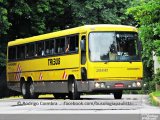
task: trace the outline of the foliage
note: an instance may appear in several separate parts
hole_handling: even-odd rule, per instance
[[[4,42],[6,46],[7,42],[18,38],[22,38],[36,35],[50,32],[68,28],[82,25],[87,24],[129,24],[133,23],[133,20],[131,16],[127,16],[125,15],[126,7],[127,9],[130,5],[130,0],[115,0],[117,1],[109,0],[106,1],[102,0],[93,0],[95,1],[89,0],[0,0],[0,25],[1,29],[0,34],[1,43],[0,46],[2,46]],[[0,58],[1,62],[0,66],[4,65],[5,57],[6,50],[2,50],[6,48],[0,48]]]
[[[160,40],[156,40],[154,43],[154,45],[156,49],[156,54],[158,57],[158,61],[160,65]],[[160,31],[160,30],[159,29],[159,31]]]
[[[6,64],[6,60],[5,62],[6,58],[6,57],[4,53],[0,53],[0,66],[5,66]]]
[[[158,92],[153,92],[149,94],[150,99],[150,103],[155,106],[159,106],[159,102],[156,98],[155,100],[155,97],[159,97],[160,95],[160,91],[156,91]]]
[[[160,91],[155,91],[157,92],[153,92],[152,94],[157,97],[160,97]]]
[[[156,40],[154,43],[154,45],[156,49],[156,55],[159,56],[160,56],[160,40]],[[159,31],[160,31],[160,30],[159,29]]]
[[[159,18],[160,10],[160,1],[158,0],[145,0],[137,1],[139,0],[134,0],[132,5],[134,6],[132,7],[127,10],[127,14],[132,14],[140,27],[139,29],[140,31],[140,37],[142,41],[143,44],[142,59],[144,63],[144,76],[145,74],[147,84],[149,84],[148,89],[150,89],[150,85],[153,86],[154,82],[150,81],[154,78],[152,77],[153,73],[153,66],[152,51],[155,51],[157,55],[160,55],[160,35],[159,37],[160,31],[160,16]],[[153,89],[152,86],[151,88]]]
[[[145,0],[142,1],[139,1],[139,5],[134,7],[129,8],[127,12],[128,14],[132,14],[134,17],[136,21],[137,19],[139,26],[140,24],[140,37],[143,43],[144,48],[143,51],[143,59],[147,67],[150,67],[152,63],[152,50],[155,50],[157,54],[158,50],[157,42],[153,43],[155,42],[153,41],[160,40],[160,35],[159,37],[160,31],[160,16],[159,18],[160,10],[159,12],[160,6],[160,1],[158,0],[143,1]],[[137,0],[135,1],[138,2]],[[137,2],[136,4],[138,4]]]
[[[11,25],[11,23],[9,23],[7,15],[8,15],[8,12],[6,8],[6,1],[4,0],[5,1],[1,0],[0,1],[0,26],[1,30],[0,31],[0,35],[5,34],[7,34],[7,31]]]
[[[157,72],[154,77],[154,80],[156,84],[160,85],[160,68],[156,70],[158,71]]]
[[[70,0],[69,3],[70,3],[73,14],[73,24],[74,26],[88,24],[123,24],[128,24],[130,23],[130,19],[129,16],[126,16],[125,13],[126,8],[130,5],[130,1],[128,0],[116,0],[116,2],[112,0],[106,0],[108,1],[100,0],[93,0],[95,1],[88,0],[84,1],[86,0],[79,1],[81,0]]]

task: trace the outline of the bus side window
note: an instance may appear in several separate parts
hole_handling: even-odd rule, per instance
[[[55,44],[55,42],[56,41],[52,40],[50,42],[50,54],[54,55],[55,53],[55,46],[54,48]]]
[[[73,40],[73,47],[74,45],[73,50],[76,52],[78,52],[78,48],[79,44],[78,45],[79,41],[78,43],[79,38],[78,35],[75,35],[74,39]]]
[[[76,35],[75,44],[75,51],[78,52],[79,48],[79,37],[80,36]]]
[[[36,45],[36,49],[35,56],[44,56],[45,55],[44,52],[44,42],[43,41],[41,42],[37,42]]]
[[[45,55],[49,55],[50,42],[48,39],[46,42],[45,40]]]
[[[56,38],[56,43],[55,47],[56,45],[55,52],[60,54],[64,53],[65,43],[65,38],[59,38],[57,40]]]
[[[34,50],[35,46],[34,48],[34,43],[30,43],[26,45],[26,57],[29,58],[34,56]]]
[[[65,52],[78,52],[78,35],[75,35],[67,37],[66,44]]]
[[[18,46],[17,47],[17,59],[24,59],[25,57],[25,46],[24,45],[20,45]]]
[[[16,58],[16,47],[9,47],[8,54],[9,61],[15,60]]]
[[[71,52],[70,51],[70,37],[66,37],[65,48],[65,53]]]
[[[84,43],[85,44],[82,46],[84,47],[80,46],[83,47],[81,49],[81,63],[83,66],[86,62],[86,36],[84,34],[81,38],[82,41],[83,39]],[[83,49],[82,51],[82,49],[83,48]]]

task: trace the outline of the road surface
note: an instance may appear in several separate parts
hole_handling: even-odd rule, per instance
[[[149,102],[149,96],[147,95],[123,95],[123,98],[120,100],[115,100],[112,95],[83,95],[82,97],[81,95],[81,100],[72,100],[66,99],[66,100],[50,98],[33,99],[11,98],[0,99],[0,120],[4,120],[6,117],[6,120],[10,118],[17,120],[22,118],[26,115],[23,114],[33,114],[29,116],[28,116],[30,120],[35,119],[42,119],[45,115],[44,114],[50,114],[46,116],[49,117],[53,118],[52,114],[53,115],[54,113],[54,116],[59,114],[56,118],[62,117],[66,118],[71,116],[64,116],[73,114],[75,115],[72,115],[73,118],[67,118],[70,119],[77,119],[77,113],[81,118],[85,117],[80,115],[86,115],[86,117],[93,117],[92,120],[97,119],[97,116],[103,117],[104,115],[104,118],[111,118],[115,120],[119,120],[128,118],[131,120],[160,120],[160,108],[158,107],[151,106]],[[120,116],[117,118],[116,114]],[[40,114],[35,116],[34,115],[34,114]],[[40,117],[43,114],[44,116]],[[60,115],[61,114],[65,114],[64,115]]]

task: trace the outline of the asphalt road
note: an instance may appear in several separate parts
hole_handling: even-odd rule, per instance
[[[1,99],[0,102],[0,120],[16,120],[24,118],[24,120],[26,119],[33,120],[37,119],[39,120],[43,119],[44,120],[44,116],[46,116],[45,119],[48,118],[55,119],[53,118],[66,119],[64,120],[69,119],[77,120],[81,118],[86,119],[93,119],[91,120],[97,119],[98,116],[103,119],[107,118],[113,120],[119,120],[123,119],[124,120],[129,118],[129,120],[160,120],[160,108],[158,107],[151,106],[149,102],[149,97],[146,95],[123,95],[123,98],[120,100],[115,100],[112,95],[83,95],[82,97],[81,95],[81,100],[72,100],[66,99],[66,100],[50,98],[36,99],[35,100],[31,99],[13,98],[9,98]],[[28,116],[27,118],[24,116]]]

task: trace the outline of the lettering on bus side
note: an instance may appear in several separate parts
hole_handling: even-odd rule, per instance
[[[60,58],[54,58],[52,59],[48,59],[48,66],[53,65],[60,65]]]

